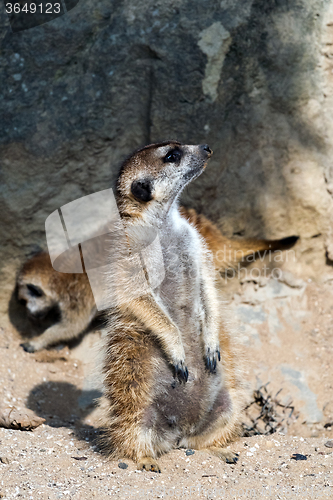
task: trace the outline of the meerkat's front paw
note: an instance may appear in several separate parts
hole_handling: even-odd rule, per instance
[[[206,351],[205,360],[206,369],[213,373],[216,371],[217,361],[220,361],[221,359],[220,351],[218,347],[215,349],[211,349],[209,346]]]
[[[188,379],[188,371],[187,367],[185,363],[185,352],[183,346],[181,342],[179,342],[178,345],[174,346],[171,352],[170,361],[173,366],[174,370],[174,377],[180,381],[178,382],[182,382],[186,383]]]
[[[39,350],[38,349],[32,342],[26,342],[19,345],[25,350],[23,351],[25,351],[29,353],[33,353]]]
[[[138,469],[141,470],[143,470],[155,472],[160,473],[161,471],[159,466],[157,462],[151,457],[144,457],[139,461],[138,465]]]
[[[25,351],[29,353],[33,353],[39,351],[46,348],[48,344],[42,343],[39,339],[34,341],[33,340],[25,342],[19,345],[25,350]]]
[[[178,378],[179,381],[184,383],[187,382],[188,378],[188,370],[186,366],[184,361],[179,361],[178,363],[174,364],[175,378]]]

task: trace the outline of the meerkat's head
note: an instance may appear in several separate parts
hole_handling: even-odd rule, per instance
[[[56,299],[49,289],[48,280],[49,268],[53,269],[48,261],[50,257],[46,254],[40,254],[27,261],[18,275],[17,280],[17,297],[20,303],[26,307],[27,316],[34,321],[42,321],[56,304]]]
[[[163,215],[167,213],[171,206],[188,183],[200,175],[203,171],[212,152],[207,145],[184,145],[175,141],[148,145],[136,152],[124,162],[119,175],[117,189],[117,200],[120,213],[123,218],[131,218],[140,219],[146,223],[153,223],[163,220]]]

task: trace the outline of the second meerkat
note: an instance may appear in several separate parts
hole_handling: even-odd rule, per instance
[[[187,184],[201,174],[212,152],[207,145],[192,146],[171,142],[150,145],[132,155],[123,165],[118,179],[117,202],[124,229],[138,234],[149,226],[158,231],[166,274],[162,283],[148,294],[129,300],[125,295],[117,308],[110,310],[106,340],[104,366],[104,395],[100,403],[104,412],[105,444],[113,456],[125,456],[137,461],[140,468],[156,471],[160,470],[157,461],[158,456],[178,446],[209,450],[228,462],[236,462],[236,455],[223,447],[238,434],[240,416],[245,400],[245,393],[241,359],[237,344],[228,331],[217,287],[214,262],[204,240],[195,228],[179,213],[178,197]]]

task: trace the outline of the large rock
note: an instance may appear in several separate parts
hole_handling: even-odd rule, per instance
[[[325,271],[326,250],[329,264],[333,258],[332,226],[333,210],[332,198],[333,188],[332,146],[333,142],[333,13],[332,2],[323,0],[272,1],[254,0],[191,1],[129,0],[111,2],[107,0],[83,0],[66,15],[41,26],[11,34],[5,12],[1,10],[1,178],[0,192],[2,292],[4,310],[13,286],[14,271],[22,260],[38,245],[45,246],[44,221],[49,214],[60,206],[81,196],[112,186],[121,160],[135,148],[146,143],[173,138],[192,143],[208,142],[215,153],[205,174],[186,191],[184,201],[214,219],[227,236],[278,238],[298,234],[296,273],[316,277]]]

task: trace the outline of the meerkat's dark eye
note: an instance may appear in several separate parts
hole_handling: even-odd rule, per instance
[[[146,180],[141,180],[133,181],[132,185],[131,186],[131,191],[133,195],[137,200],[145,202],[151,201],[153,197],[152,194],[152,185],[150,181],[145,179]]]
[[[29,292],[30,295],[34,297],[40,297],[44,295],[44,293],[41,288],[38,287],[32,284],[27,284],[27,288]]]
[[[180,150],[178,149],[174,149],[170,151],[169,151],[164,158],[164,162],[176,163],[180,161],[182,154]]]

